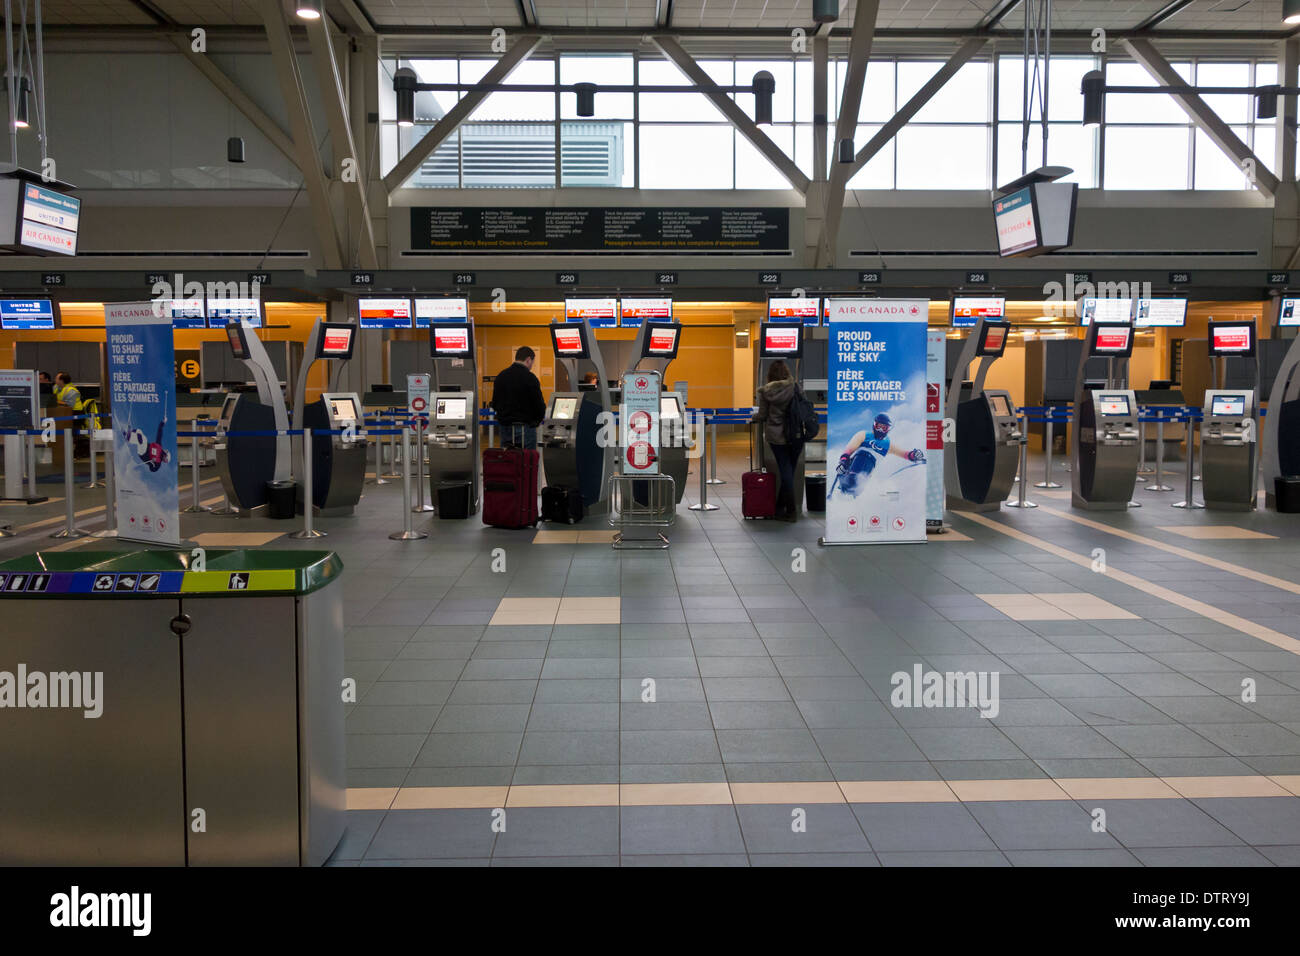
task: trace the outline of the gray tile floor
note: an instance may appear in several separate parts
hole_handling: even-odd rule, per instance
[[[709,492],[723,510],[703,515],[681,508],[669,552],[617,553],[602,544],[531,544],[532,533],[486,529],[478,522],[418,521],[432,535],[422,542],[389,541],[402,522],[399,485],[369,486],[356,517],[318,521],[330,536],[312,544],[280,539],[270,548],[327,547],[344,558],[347,673],[358,681],[359,699],[347,714],[348,784],[356,788],[645,783],[1006,779],[1300,774],[1300,655],[959,516],[950,521],[970,542],[935,537],[925,546],[819,549],[820,522],[745,522],[738,517],[742,447],[732,441],[719,456],[722,484]],[[1166,865],[1171,864],[1294,865],[1300,857],[1300,797],[1095,802],[810,805],[806,834],[790,831],[791,806],[512,808],[506,833],[494,833],[482,810],[355,811],[339,862],[506,862],[749,863]],[[1300,594],[1079,524],[1044,509],[997,514],[993,520],[1084,557],[1104,547],[1108,565],[1291,637],[1300,637]],[[1144,509],[1084,518],[1300,585],[1300,518],[1290,515],[1187,513],[1167,507],[1178,496],[1137,491]],[[999,672],[1000,711],[991,720],[966,707],[901,709],[890,705],[891,677],[919,665],[926,670]],[[621,596],[621,624],[488,624],[501,598]],[[976,595],[1088,592],[1138,616],[1135,620],[1014,621]],[[1160,529],[1170,525],[1230,525],[1276,535],[1276,540],[1191,540]],[[294,530],[279,523],[185,516],[185,532]],[[49,526],[0,542],[0,557],[48,545]],[[58,505],[0,514],[19,525],[61,514]],[[1068,496],[1033,491],[1031,498],[1068,513]],[[1107,832],[1091,830],[1095,807],[1107,809]],[[96,505],[102,492],[80,492],[78,508]],[[504,549],[505,571],[491,568],[497,548]],[[1174,463],[1169,484],[1183,486]],[[1242,700],[1247,679],[1257,696]]]

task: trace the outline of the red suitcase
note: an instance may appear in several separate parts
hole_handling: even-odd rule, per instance
[[[482,467],[483,491],[483,520],[485,524],[497,527],[514,529],[535,526],[538,520],[538,492],[539,454],[536,449],[502,448],[484,449]]]
[[[742,474],[742,514],[745,519],[771,519],[776,516],[777,480],[775,475],[764,470],[752,470]],[[754,468],[755,432],[761,434],[762,424],[751,427],[750,465]],[[757,443],[760,449],[759,454],[761,459],[761,436]]]

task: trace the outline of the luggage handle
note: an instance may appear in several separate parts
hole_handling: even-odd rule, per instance
[[[764,441],[763,430],[765,423],[761,422],[754,422],[750,430],[750,470],[759,472],[766,473],[762,450]],[[755,451],[757,445],[759,456],[756,464],[755,460]]]

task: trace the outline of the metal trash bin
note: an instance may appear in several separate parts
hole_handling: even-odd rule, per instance
[[[1279,476],[1275,480],[1275,510],[1279,513],[1300,513],[1300,477]]]
[[[826,508],[827,476],[823,475],[810,474],[805,476],[806,505],[809,512],[824,512]]]
[[[266,514],[267,518],[283,520],[295,518],[297,511],[297,482],[290,480],[266,481]]]
[[[44,552],[0,563],[0,668],[46,675],[46,698],[0,714],[0,768],[17,786],[0,786],[0,865],[40,866],[294,866],[324,864],[344,834],[346,808],[343,682],[341,560],[329,551],[209,550],[204,571],[194,570],[188,551]]]

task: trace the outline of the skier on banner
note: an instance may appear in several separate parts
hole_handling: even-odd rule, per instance
[[[878,462],[892,453],[908,462],[900,471],[926,462],[925,453],[920,449],[904,451],[891,449],[891,440],[888,436],[893,424],[889,414],[881,413],[875,417],[872,437],[868,439],[865,431],[858,431],[850,440],[840,457],[836,472],[836,478],[832,493],[836,487],[850,495],[858,495],[866,481],[873,473]]]
[[[158,472],[162,466],[170,461],[170,453],[163,448],[162,441],[166,418],[159,422],[155,442],[149,442],[141,429],[126,427],[123,431],[123,436],[134,450],[142,462],[148,465],[151,472]]]

